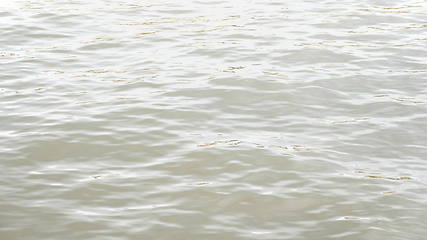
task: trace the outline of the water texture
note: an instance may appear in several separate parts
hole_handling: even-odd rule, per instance
[[[225,1],[191,0],[178,1],[166,0],[147,1],[127,0],[13,0],[0,2],[0,240],[131,240],[135,239],[222,240],[270,239],[424,240],[427,232],[427,0],[384,0],[302,1],[242,0]]]

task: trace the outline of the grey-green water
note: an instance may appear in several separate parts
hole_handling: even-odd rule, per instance
[[[424,240],[427,233],[427,0],[293,1],[249,0],[218,1],[198,0],[173,1],[101,0],[10,0],[0,2],[0,240],[129,240],[138,239],[218,240],[275,239]]]

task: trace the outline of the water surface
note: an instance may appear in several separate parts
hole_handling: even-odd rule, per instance
[[[0,240],[107,239],[202,239],[207,240],[274,239],[425,240],[427,216],[427,0],[274,1],[270,0],[197,1],[75,0],[17,0],[0,3],[0,186]]]

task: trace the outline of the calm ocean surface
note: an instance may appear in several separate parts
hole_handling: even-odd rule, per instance
[[[421,0],[300,0],[212,0],[155,1],[127,0],[5,0],[0,5],[0,240],[318,240],[334,239],[361,240],[427,240],[427,0]]]

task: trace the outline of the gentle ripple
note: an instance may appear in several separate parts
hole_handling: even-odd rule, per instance
[[[258,0],[209,1],[199,0],[178,1],[96,0],[7,0],[0,3],[0,71],[0,153],[2,173],[0,177],[0,240],[27,239],[234,239],[382,239],[425,239],[427,216],[427,137],[427,0],[264,1]]]

